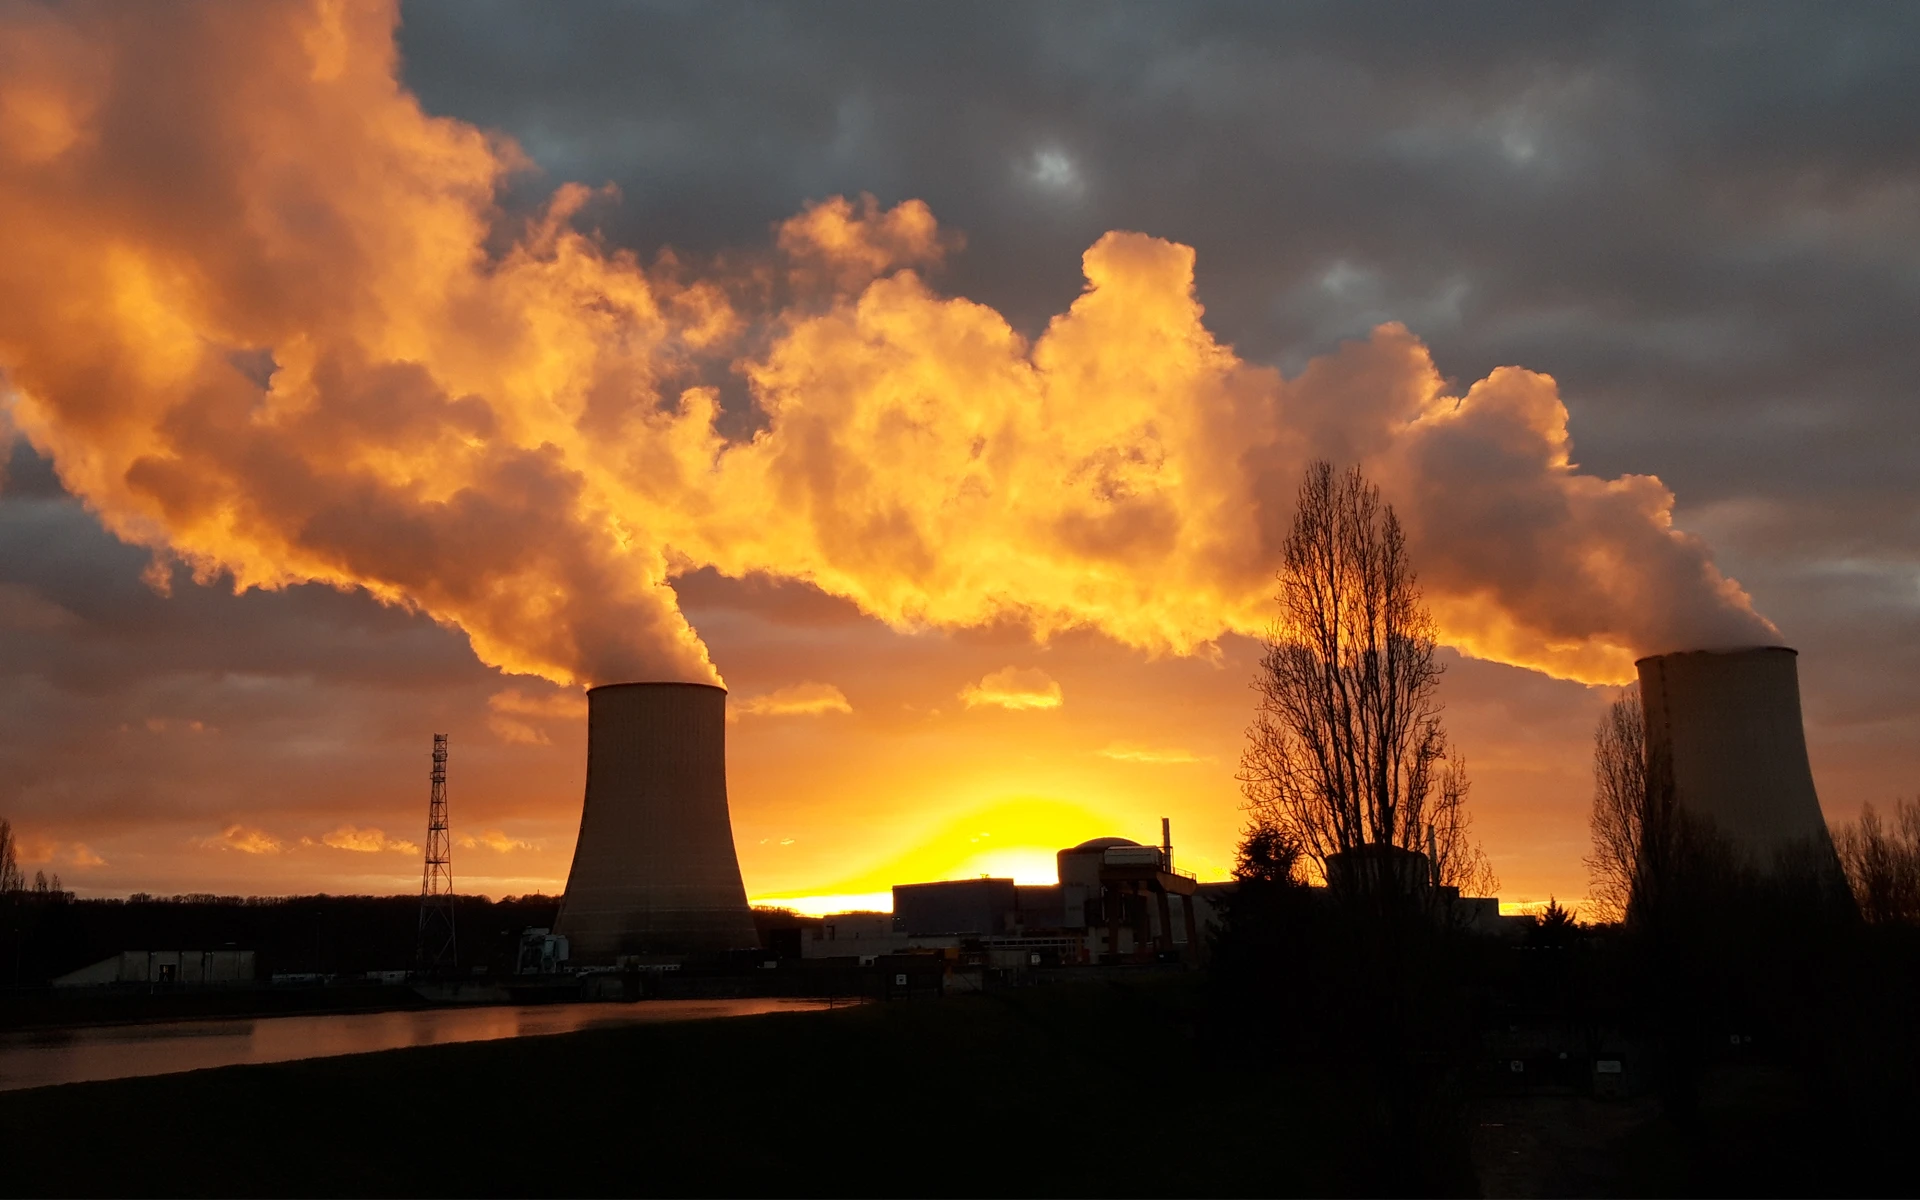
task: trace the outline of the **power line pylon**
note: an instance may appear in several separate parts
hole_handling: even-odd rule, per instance
[[[448,736],[435,733],[432,760],[430,803],[417,942],[417,968],[423,974],[437,974],[452,971],[456,965],[456,946],[446,780]]]

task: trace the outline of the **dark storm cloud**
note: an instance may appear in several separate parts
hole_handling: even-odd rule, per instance
[[[1679,475],[1696,502],[1738,492],[1754,461],[1787,466],[1821,454],[1850,456],[1852,487],[1911,478],[1883,437],[1849,437],[1861,424],[1917,432],[1906,412],[1904,328],[1919,299],[1920,13],[1905,7],[1655,7],[1594,12],[1287,6],[579,6],[566,8],[424,4],[405,8],[406,76],[430,107],[515,133],[550,177],[618,182],[625,201],[603,215],[609,235],[634,247],[751,245],[807,197],[869,189],[885,200],[919,196],[971,239],[947,282],[1034,327],[1079,288],[1076,251],[1108,228],[1135,228],[1196,244],[1211,323],[1248,354],[1292,364],[1387,317],[1406,320],[1460,379],[1521,361],[1568,384],[1586,457],[1596,468]],[[1730,419],[1748,422],[1737,458],[1711,452]]]
[[[1719,559],[1815,660],[1850,661],[1914,629],[1920,604],[1920,410],[1912,322],[1920,307],[1920,10],[1908,5],[1671,5],[1605,8],[1117,5],[585,5],[565,7],[409,3],[401,36],[408,80],[429,107],[514,133],[544,170],[529,195],[563,179],[618,183],[624,200],[599,212],[609,238],[640,249],[753,245],[806,198],[868,190],[888,202],[916,196],[969,238],[942,285],[998,306],[1031,334],[1079,289],[1077,252],[1108,228],[1138,229],[1195,244],[1209,324],[1246,354],[1288,367],[1383,320],[1404,320],[1462,381],[1509,362],[1554,374],[1568,399],[1579,461],[1598,473],[1655,472],[1679,493],[1681,521],[1713,538]],[[1887,671],[1869,690],[1911,712],[1920,688]]]

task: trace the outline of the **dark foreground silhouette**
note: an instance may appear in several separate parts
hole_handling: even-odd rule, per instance
[[[0,1094],[0,1153],[11,1194],[473,1195],[477,1194],[948,1195],[1322,1194],[1343,1191],[1363,1167],[1343,1116],[1366,1103],[1339,1075],[1308,1067],[1257,1080],[1194,1034],[1206,997],[1195,976],[1042,988],[815,1013],[600,1031]]]
[[[1596,1095],[1581,1039],[1618,1036],[1613,950],[1567,938],[1561,945],[1469,943],[1451,963],[1426,960],[1420,1014],[1376,986],[1400,966],[1330,989],[1305,972],[1351,959],[1323,945],[1249,991],[1230,960],[1221,975],[1147,975],[758,1018],[606,1030],[0,1094],[0,1155],[9,1195],[689,1194],[694,1195],[1909,1195],[1915,1178],[1903,1159],[1913,1114],[1910,1045],[1890,1033],[1907,979],[1884,978],[1886,1003],[1793,1040],[1748,1009],[1754,1042],[1698,1051],[1673,1068],[1643,1029],[1625,1044],[1640,1077],[1625,1095]],[[1828,977],[1836,999],[1857,995],[1850,981]]]
[[[1919,929],[1903,924],[1865,925],[1843,895],[1777,878],[1707,878],[1652,920],[1628,928],[1579,926],[1559,909],[1518,938],[1479,937],[1448,928],[1443,910],[1395,907],[1362,895],[1340,902],[1292,883],[1280,855],[1269,872],[1251,855],[1215,948],[1208,1034],[1239,1053],[1250,1075],[1285,1073],[1286,1064],[1342,1062],[1356,1091],[1376,1101],[1349,1114],[1351,1138],[1372,1146],[1372,1175],[1346,1177],[1355,1190],[1417,1195],[1446,1189],[1462,1153],[1473,1159],[1474,1188],[1486,1195],[1909,1195],[1920,1183],[1905,1151],[1920,1115]]]

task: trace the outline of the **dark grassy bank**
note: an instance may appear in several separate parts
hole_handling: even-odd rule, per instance
[[[1255,1076],[1193,1035],[1204,992],[1193,977],[1030,989],[994,995],[454,1046],[0,1094],[0,1155],[8,1194],[421,1194],[1062,1194],[1066,1195],[1351,1193],[1371,1169],[1348,1134],[1348,1116],[1366,1100],[1318,1069]]]

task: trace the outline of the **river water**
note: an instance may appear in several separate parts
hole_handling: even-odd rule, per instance
[[[222,1066],[290,1061],[426,1045],[545,1035],[646,1023],[697,1020],[825,1008],[827,1001],[779,998],[748,998],[445,1008],[422,1010],[192,1021],[38,1030],[0,1034],[0,1091],[69,1083],[173,1073]]]

